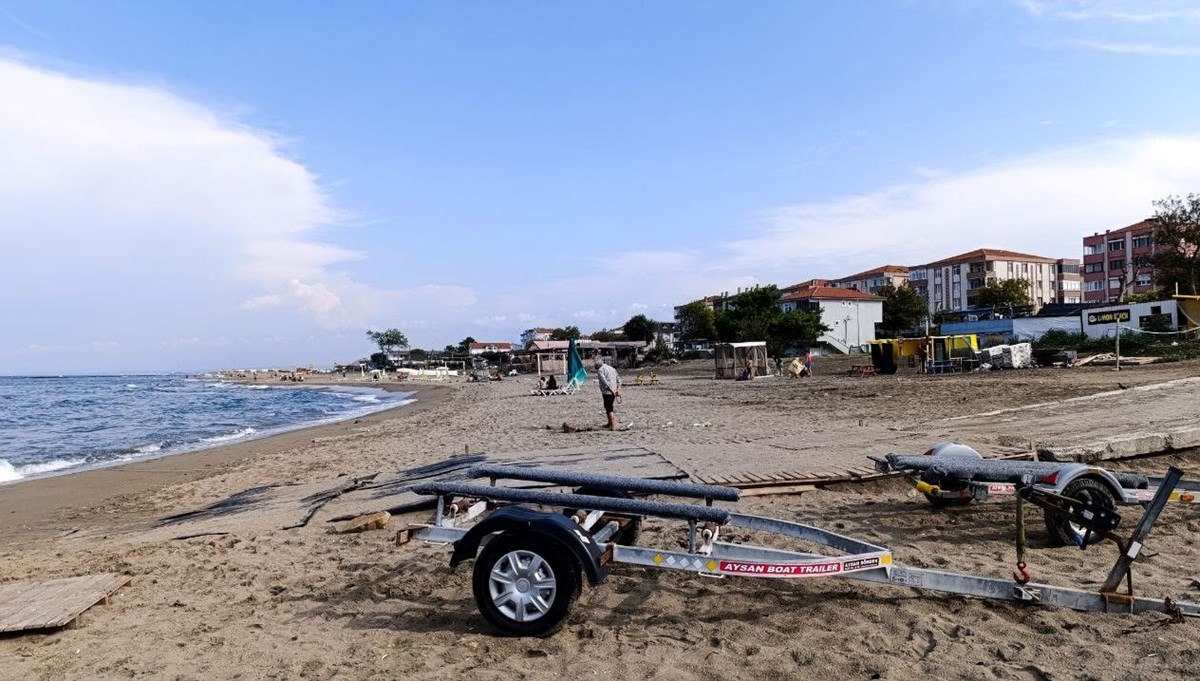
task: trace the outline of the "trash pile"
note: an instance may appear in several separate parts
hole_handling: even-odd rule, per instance
[[[980,370],[995,369],[1012,369],[1029,368],[1034,366],[1032,355],[1032,347],[1030,343],[1020,343],[1016,344],[993,346],[979,351],[978,356]]]

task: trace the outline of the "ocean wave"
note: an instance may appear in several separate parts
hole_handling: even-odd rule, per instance
[[[125,384],[125,388],[131,389],[135,389],[140,387],[142,387],[136,384],[131,383],[129,384]]]
[[[53,472],[79,466],[87,463],[86,459],[79,458],[75,459],[56,459],[42,463],[14,466],[6,460],[0,458],[0,482],[9,482],[26,478],[33,475]]]
[[[362,402],[375,403],[379,403],[380,401],[379,397],[375,395],[359,395],[352,398],[355,401]]]
[[[214,436],[200,439],[203,442],[221,442],[244,438],[257,432],[258,432],[255,428],[247,427],[230,434]]]
[[[145,454],[161,451],[166,442],[158,442],[156,443],[135,447],[133,451],[137,453]]]

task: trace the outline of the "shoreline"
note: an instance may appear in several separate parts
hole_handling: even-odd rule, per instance
[[[316,438],[342,435],[359,426],[394,419],[426,410],[443,401],[450,388],[434,384],[373,383],[365,386],[392,392],[413,392],[412,401],[364,415],[333,422],[303,427],[257,438],[119,464],[15,481],[0,486],[0,533],[8,533],[18,529],[25,529],[41,520],[52,518],[63,509],[84,509],[98,506],[115,497],[139,493],[222,474],[238,463],[256,456],[272,454],[302,445]],[[345,386],[345,382],[314,382],[309,385]]]

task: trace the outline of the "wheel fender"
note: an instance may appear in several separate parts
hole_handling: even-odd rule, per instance
[[[567,549],[582,566],[591,585],[601,584],[608,571],[599,563],[605,548],[599,545],[571,519],[560,514],[543,512],[520,506],[509,506],[497,510],[473,527],[461,538],[453,544],[454,548],[450,563],[452,569],[465,560],[474,560],[483,540],[490,535],[503,532],[522,532],[542,535],[548,540],[557,542]]]
[[[1083,464],[1075,464],[1065,467],[1056,482],[1054,491],[1061,495],[1069,484],[1077,479],[1086,477],[1095,479],[1105,484],[1118,502],[1124,501],[1126,497],[1118,479],[1108,470],[1100,467]]]

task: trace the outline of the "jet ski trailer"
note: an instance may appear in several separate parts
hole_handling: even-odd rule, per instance
[[[1093,592],[1036,583],[911,567],[898,563],[887,548],[802,523],[732,512],[713,503],[737,501],[740,492],[735,488],[517,466],[479,464],[469,469],[470,478],[487,478],[491,484],[436,480],[414,486],[412,491],[437,498],[432,523],[410,525],[395,534],[397,547],[414,540],[453,546],[450,568],[473,559],[472,589],[480,614],[503,635],[548,636],[565,623],[585,580],[593,587],[602,583],[613,565],[624,564],[690,572],[709,577],[751,577],[785,579],[833,577],[1006,601],[1066,607],[1077,610],[1135,613],[1154,611],[1200,617],[1200,603],[1133,596],[1130,569],[1181,473],[1171,468],[1132,535],[1120,543],[1121,554],[1100,591]],[[687,549],[634,546],[641,521],[651,518],[687,522]],[[722,528],[736,528],[805,541],[821,548],[825,554],[719,541]],[[569,493],[500,486],[498,480],[524,481],[574,489]],[[633,494],[694,498],[704,503],[685,503],[634,499]],[[1129,580],[1129,592],[1117,593],[1120,582]]]
[[[969,504],[974,501],[984,501],[993,496],[1020,496],[1044,509],[1044,520],[1052,545],[1082,545],[1091,540],[1088,529],[1076,521],[1076,516],[1083,514],[1108,516],[1112,530],[1119,519],[1118,505],[1145,505],[1154,499],[1165,480],[1136,473],[1114,472],[1093,464],[985,459],[971,447],[956,443],[938,443],[923,455],[889,453],[884,457],[870,457],[879,472],[901,472],[935,509]],[[1178,480],[1168,495],[1168,501],[1191,504],[1200,503],[1200,481]]]

